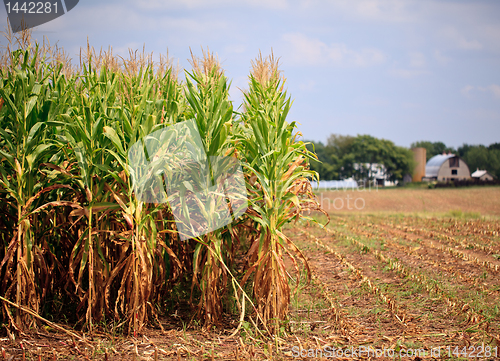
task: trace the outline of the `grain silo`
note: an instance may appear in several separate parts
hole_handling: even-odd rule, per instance
[[[414,154],[414,158],[416,163],[415,169],[413,173],[412,181],[415,182],[421,182],[423,177],[425,177],[426,163],[426,148],[419,147],[417,148],[413,148],[412,150]]]

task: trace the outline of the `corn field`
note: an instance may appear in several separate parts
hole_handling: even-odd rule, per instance
[[[179,80],[178,71],[167,57],[154,62],[151,54],[131,52],[128,59],[113,56],[112,50],[97,52],[90,46],[81,51],[79,65],[72,64],[64,50],[31,41],[30,32],[23,32],[18,39],[8,34],[0,58],[0,296],[11,303],[1,302],[1,319],[11,333],[40,327],[40,322],[24,309],[28,309],[43,317],[50,315],[57,320],[66,319],[78,328],[91,331],[103,323],[113,322],[117,327],[134,334],[151,325],[160,325],[158,319],[175,298],[184,297],[192,306],[193,314],[205,327],[218,326],[224,313],[235,312],[250,319],[256,326],[272,334],[286,318],[292,292],[308,263],[300,251],[282,232],[283,225],[305,216],[306,211],[320,209],[307,180],[318,176],[308,168],[309,159],[316,158],[298,138],[297,125],[286,120],[291,104],[276,58],[258,56],[253,63],[240,112],[229,99],[230,83],[214,54],[206,51],[201,58],[192,55],[190,70],[185,70],[185,80]],[[132,146],[150,133],[187,120],[195,120],[207,156],[233,157],[241,163],[248,197],[248,208],[243,216],[222,228],[186,241],[181,240],[169,203],[144,203],[137,196],[133,188],[134,176],[127,155]],[[285,268],[284,257],[291,257],[293,270]]]

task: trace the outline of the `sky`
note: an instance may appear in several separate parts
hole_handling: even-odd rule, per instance
[[[62,47],[78,62],[80,47],[85,47],[88,39],[92,47],[107,49],[111,46],[115,55],[127,56],[130,49],[151,52],[156,56],[168,53],[181,68],[189,69],[190,48],[196,56],[202,56],[202,49],[216,53],[231,82],[231,96],[236,109],[241,103],[241,89],[246,88],[252,61],[262,52],[263,57],[272,52],[280,61],[288,93],[294,101],[287,119],[299,123],[298,128],[304,139],[325,142],[330,134],[354,135],[365,134],[390,140],[401,146],[409,147],[412,142],[423,140],[439,141],[456,148],[465,143],[487,145],[500,141],[500,1],[400,0],[162,0],[80,0],[77,6],[66,14],[34,29],[33,36],[40,41],[45,35],[51,43]],[[0,7],[0,30],[8,27],[6,7]],[[0,45],[7,44],[2,36]]]

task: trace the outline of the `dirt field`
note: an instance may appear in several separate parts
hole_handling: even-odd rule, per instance
[[[455,188],[421,189],[394,188],[390,189],[374,188],[359,190],[348,190],[322,191],[316,192],[325,210],[334,213],[372,213],[376,212],[399,213],[446,213],[452,211],[472,212],[484,216],[500,216],[500,187],[474,187],[472,188]]]
[[[500,323],[498,306],[500,302],[500,262],[499,225],[493,222],[408,217],[399,215],[395,217],[352,217],[345,219],[335,218],[326,231],[315,227],[298,227],[293,230],[294,238],[304,249],[315,272],[316,278],[312,286],[334,311],[336,322],[328,325],[340,327],[336,332],[314,335],[325,342],[334,339],[340,347],[354,346],[357,350],[368,345],[377,350],[394,350],[398,356],[400,349],[403,355],[413,354],[416,349],[420,358],[429,359],[432,352],[445,356],[471,358],[478,345],[488,345],[495,350],[500,343]],[[394,359],[386,351],[379,359]],[[325,320],[328,314],[322,314],[316,320]],[[304,348],[316,348],[313,343]]]
[[[467,189],[408,190],[400,189],[358,192],[329,192],[323,194],[323,200],[330,199],[331,222],[324,229],[312,222],[299,223],[286,228],[286,234],[302,249],[308,260],[313,277],[309,284],[302,282],[292,299],[289,322],[285,323],[279,337],[273,340],[265,339],[247,320],[235,337],[229,338],[237,323],[236,316],[228,317],[226,329],[208,332],[176,314],[161,318],[165,331],[151,329],[134,338],[96,334],[78,340],[49,328],[12,340],[6,337],[0,340],[7,361],[14,354],[21,361],[24,347],[26,360],[289,360],[297,359],[388,360],[473,359],[500,360],[500,212],[500,188]],[[362,205],[358,198],[363,198],[366,207],[360,209],[334,209],[332,205],[336,198],[343,198],[347,207],[347,195],[351,196],[349,206]],[[317,215],[319,223],[325,223],[327,218]]]

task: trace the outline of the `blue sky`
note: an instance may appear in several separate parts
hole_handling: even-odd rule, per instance
[[[125,56],[129,48],[142,50],[144,44],[147,52],[169,54],[182,67],[189,68],[189,49],[199,56],[206,47],[217,54],[228,77],[232,79],[232,95],[236,108],[242,100],[238,88],[245,88],[252,60],[260,53],[267,56],[273,48],[274,55],[281,58],[281,67],[287,80],[287,88],[294,101],[288,120],[297,121],[305,139],[325,142],[331,133],[347,135],[366,134],[391,140],[402,147],[419,140],[442,141],[449,146],[457,147],[463,144],[488,144],[500,141],[500,1],[352,0],[323,1],[317,0],[186,0],[182,1],[142,0],[103,1],[81,0],[79,4],[66,15],[36,28],[33,36],[39,39],[46,35],[51,43],[64,47],[73,59],[78,60],[79,48],[89,42],[96,48],[112,46],[115,54]],[[3,6],[0,11],[0,29],[7,28],[6,11]],[[3,37],[0,44],[6,45]]]

